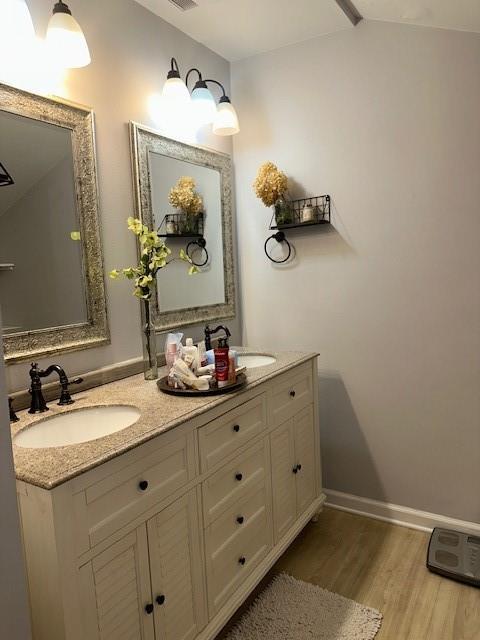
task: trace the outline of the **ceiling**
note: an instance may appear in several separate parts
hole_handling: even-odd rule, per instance
[[[335,0],[195,0],[198,6],[190,10],[182,11],[169,0],[135,0],[140,4],[231,62],[321,35],[354,27]],[[364,19],[397,22],[452,29],[480,32],[480,0],[351,0]]]
[[[194,0],[199,5],[191,10],[183,11],[179,9],[169,0],[135,0],[204,45],[230,61],[241,59],[324,34],[352,27],[352,23],[334,0]]]
[[[365,19],[397,22],[442,28],[475,32],[480,32],[480,0],[354,0],[355,5]]]

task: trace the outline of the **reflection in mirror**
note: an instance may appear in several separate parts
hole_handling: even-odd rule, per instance
[[[93,112],[89,109],[29,93],[0,83],[0,304],[2,308],[5,358],[7,362],[31,360],[50,354],[99,346],[109,342],[98,204]]]
[[[86,322],[87,316],[79,225],[76,208],[71,131],[55,125],[0,111],[0,161],[11,177],[13,183],[0,189],[0,263],[12,266],[0,275],[0,298],[3,310],[4,333],[8,334]]]
[[[228,155],[201,147],[193,146],[166,138],[145,127],[131,123],[131,145],[136,201],[136,214],[148,228],[159,229],[159,235],[164,236],[172,254],[168,268],[160,270],[157,277],[156,331],[163,331],[183,326],[234,317],[235,313],[235,286],[232,226],[232,171],[231,160]],[[183,212],[169,201],[170,190],[177,185],[178,180],[183,177],[192,178],[195,184],[194,190],[202,200],[202,211],[196,215]],[[184,263],[173,259],[183,250],[187,250],[194,263],[200,265],[200,273],[190,277],[185,271]],[[206,251],[201,247],[204,242]]]
[[[196,277],[189,276],[183,263],[179,261],[172,261],[167,269],[163,269],[158,272],[158,292],[160,312],[224,303],[225,295],[221,198],[221,177],[218,170],[169,157],[150,151],[149,156],[153,218],[155,228],[159,227],[168,237],[167,242],[174,256],[191,241],[195,241],[195,235],[189,236],[176,227],[171,229],[165,221],[165,215],[175,213],[168,199],[170,190],[182,176],[194,178],[196,190],[203,200],[203,233],[209,258]],[[191,244],[188,252],[194,261],[200,263],[204,261],[204,254],[198,245]]]

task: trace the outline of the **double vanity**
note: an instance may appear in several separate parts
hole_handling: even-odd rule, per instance
[[[52,403],[47,417],[21,412],[19,422],[12,426],[18,492],[35,640],[180,640],[213,638],[309,520],[321,509],[324,498],[321,489],[316,354],[287,352],[263,356],[249,356],[248,385],[240,392],[219,396],[184,398],[160,394],[156,384],[135,376],[76,394],[74,406],[60,407]]]
[[[111,383],[75,393],[72,406],[68,386],[82,379],[69,381],[60,365],[30,369],[32,411],[41,412],[46,408],[41,384],[55,371],[63,388],[59,407],[51,398],[57,387],[45,388],[50,411],[33,415],[23,411],[12,427],[14,457],[29,590],[34,640],[208,640],[215,636],[322,504],[318,423],[316,353],[239,354],[239,366],[247,366],[247,386],[223,396],[181,397],[161,394],[155,382],[130,373],[141,371],[142,362],[123,360],[135,352],[135,344],[122,345],[117,334],[115,354],[120,359],[107,368]],[[100,349],[110,342],[101,237],[94,131],[94,114],[91,109],[31,94],[0,84],[0,130],[2,159],[16,180],[0,192],[0,255],[9,268],[0,274],[0,300],[6,300],[4,321],[10,328],[4,339],[6,364],[28,363],[70,352]],[[173,257],[158,271],[149,304],[141,304],[142,324],[137,327],[150,358],[161,349],[145,339],[147,323],[149,336],[187,330],[190,326],[238,318],[235,287],[232,196],[233,173],[231,157],[217,151],[165,138],[146,126],[129,123],[133,184],[132,211],[141,223],[166,240]],[[203,204],[202,223],[194,226],[186,211],[172,212],[170,192],[182,176],[194,183]],[[93,386],[105,372],[90,371],[82,389]],[[14,407],[26,406],[26,394],[20,393],[13,399],[11,420],[15,420]],[[201,268],[195,276],[189,276],[182,254]],[[126,303],[122,312],[133,313]]]

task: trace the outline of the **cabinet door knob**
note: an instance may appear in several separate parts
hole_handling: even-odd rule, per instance
[[[238,481],[241,481],[243,477],[243,474],[242,473],[238,473],[235,475],[235,479]]]
[[[244,566],[246,562],[246,558],[242,556],[243,557],[240,557],[238,561],[240,565]]]
[[[148,481],[144,480],[140,481],[138,486],[141,491],[145,491],[148,487]]]
[[[293,399],[296,395],[296,394],[295,390],[291,390],[290,393],[290,395]]]
[[[153,613],[154,608],[153,604],[150,603],[145,606],[145,612],[149,615]]]
[[[238,516],[236,520],[238,524],[242,525],[244,521],[244,517],[242,516]]]
[[[160,595],[156,597],[156,601],[158,605],[163,605],[165,602],[165,597],[164,595]]]
[[[238,433],[240,430],[240,425],[236,424],[233,427],[234,432]]]
[[[297,469],[299,472],[302,468],[302,465],[300,464],[297,465]]]
[[[298,465],[295,465],[292,470],[294,474],[297,474],[299,469],[298,470]]]

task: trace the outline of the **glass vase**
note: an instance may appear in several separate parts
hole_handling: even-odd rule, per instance
[[[281,195],[277,200],[274,205],[275,217],[277,227],[292,223],[293,221],[293,214],[292,207],[290,203],[285,196]]]
[[[153,295],[148,299],[144,299],[143,304],[142,321],[143,325],[142,332],[144,371],[144,376],[146,380],[156,380],[158,376],[157,349],[155,326],[155,299]]]

